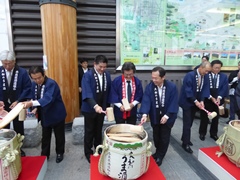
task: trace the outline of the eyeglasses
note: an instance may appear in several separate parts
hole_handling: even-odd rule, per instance
[[[135,73],[131,73],[127,74],[129,73],[124,73],[125,78],[126,77],[133,76],[134,74]]]

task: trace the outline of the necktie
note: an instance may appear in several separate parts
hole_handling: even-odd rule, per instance
[[[11,80],[11,71],[8,71],[7,82],[8,80],[8,86],[10,86]]]
[[[127,92],[129,104],[131,101],[131,84],[130,83],[132,82],[128,81],[127,80],[128,85],[127,86]]]

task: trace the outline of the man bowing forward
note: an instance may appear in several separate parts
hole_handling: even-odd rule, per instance
[[[149,114],[152,128],[153,128],[153,136],[154,144],[156,148],[156,152],[152,155],[159,167],[160,166],[169,146],[171,130],[177,117],[178,107],[178,92],[175,84],[167,80],[165,80],[165,76],[166,72],[162,67],[155,67],[152,71],[152,81],[146,87],[141,104],[140,113],[143,114],[141,122],[146,122],[147,118],[147,114]]]

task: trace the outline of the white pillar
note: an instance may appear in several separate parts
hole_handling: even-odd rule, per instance
[[[11,18],[10,13],[9,0],[1,0],[0,3],[0,37],[0,42],[1,40],[0,47],[0,51],[5,50],[13,50],[12,33]]]

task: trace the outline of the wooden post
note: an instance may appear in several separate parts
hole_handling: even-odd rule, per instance
[[[46,75],[55,80],[59,84],[64,103],[67,111],[66,123],[72,122],[75,117],[79,115],[79,104],[78,81],[78,64],[77,45],[76,6],[76,2],[69,0],[40,0],[41,20],[42,27],[43,47],[44,55],[46,55],[47,63]]]

